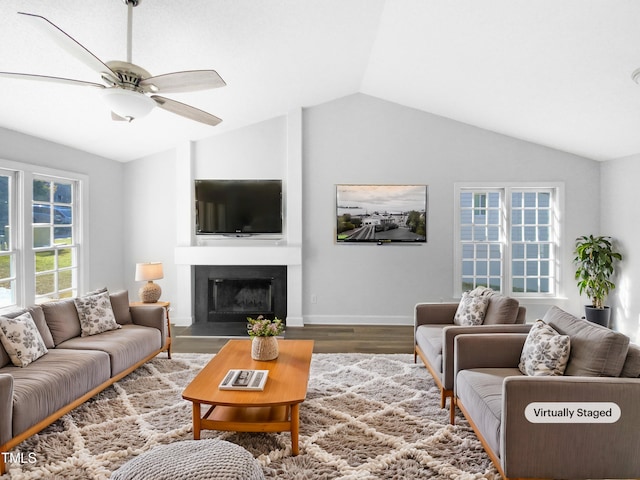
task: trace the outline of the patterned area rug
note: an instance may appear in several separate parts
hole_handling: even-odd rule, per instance
[[[343,479],[499,479],[498,475],[467,422],[459,415],[455,426],[448,425],[448,411],[439,408],[439,393],[423,365],[413,364],[413,355],[314,354],[307,399],[301,406],[300,456],[291,456],[290,433],[245,433],[204,431],[201,438],[220,438],[241,445],[252,453],[262,465],[266,478],[306,480]],[[9,473],[1,479],[108,479],[113,471],[132,458],[159,445],[191,438],[191,404],[181,398],[181,391],[212,356],[202,354],[175,354],[172,361],[161,355],[70,413],[37,435],[19,445],[12,453],[24,461],[9,464]]]

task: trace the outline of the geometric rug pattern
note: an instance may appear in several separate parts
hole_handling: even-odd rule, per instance
[[[262,466],[266,478],[306,480],[387,479],[496,479],[500,478],[465,419],[458,414],[454,427],[448,423],[448,410],[439,408],[439,392],[422,363],[414,364],[412,354],[313,354],[307,398],[300,408],[300,454],[292,457],[289,433],[247,433],[203,431],[200,438],[220,438],[240,445],[252,453]],[[174,354],[171,361],[162,354],[14,449],[14,454],[22,453],[23,462],[8,464],[9,472],[0,479],[30,480],[47,478],[64,480],[79,479],[107,480],[111,473],[127,461],[159,445],[192,438],[191,403],[181,399],[182,390],[210,359],[211,354]]]

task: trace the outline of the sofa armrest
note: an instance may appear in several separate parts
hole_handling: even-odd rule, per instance
[[[463,334],[455,336],[454,345],[454,377],[460,370],[479,368],[512,368],[518,366],[522,350],[527,337],[527,333],[498,333],[494,334]]]
[[[415,305],[414,314],[414,329],[423,324],[449,324],[453,325],[453,320],[458,307],[458,303],[419,303]]]
[[[444,388],[449,390],[453,389],[455,353],[454,343],[457,336],[463,334],[486,334],[509,333],[528,333],[532,324],[495,324],[493,325],[461,326],[452,326],[444,327],[443,332],[443,349],[442,353],[443,365],[443,384]]]
[[[12,438],[13,404],[13,376],[6,374],[0,374],[0,445],[3,445]]]
[[[167,328],[165,307],[154,305],[145,306],[147,305],[137,305],[130,307],[132,319],[133,323],[137,325],[156,328],[161,331],[161,344],[166,345]]]
[[[503,384],[501,450],[501,463],[505,474],[509,477],[564,478],[636,478],[640,476],[640,435],[640,410],[637,405],[640,394],[640,379],[630,379],[610,377],[590,377],[562,376],[530,377],[507,377]],[[620,408],[621,418],[614,423],[533,423],[525,418],[525,408],[532,402],[553,402],[557,404],[556,411],[563,408],[562,402],[578,402],[587,404],[591,402],[613,402]],[[573,405],[574,418],[578,418],[577,406]]]

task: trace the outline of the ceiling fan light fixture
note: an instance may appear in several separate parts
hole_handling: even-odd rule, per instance
[[[113,88],[106,88],[102,90],[103,98],[111,110],[117,115],[129,121],[134,119],[141,118],[149,114],[156,104],[154,100],[142,93],[115,87]]]

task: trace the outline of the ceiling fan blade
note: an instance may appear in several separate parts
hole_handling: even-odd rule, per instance
[[[116,79],[119,77],[110,68],[97,57],[82,45],[54,24],[44,17],[38,15],[22,12],[17,12],[21,15],[35,27],[47,36],[51,40],[71,55],[93,70],[101,74],[108,74]]]
[[[140,81],[139,85],[145,91],[152,93],[162,92],[163,93],[171,93],[188,92],[222,87],[226,85],[224,81],[215,70],[194,70],[169,73],[150,77]]]
[[[100,88],[107,88],[102,84],[59,77],[29,74],[6,72],[0,72],[0,77],[28,80],[51,82],[80,86],[88,86]]]
[[[159,107],[171,112],[189,119],[203,123],[212,126],[216,126],[222,121],[220,118],[196,108],[177,101],[160,96],[154,95],[150,97],[156,102]]]
[[[131,119],[129,119],[122,117],[115,113],[116,112],[111,111],[111,119],[114,121],[120,121],[131,122]]]

